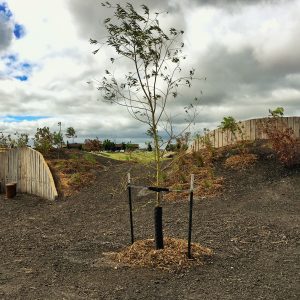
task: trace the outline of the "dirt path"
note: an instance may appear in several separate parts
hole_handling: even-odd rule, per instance
[[[143,167],[126,163],[116,163],[102,160],[109,168],[100,174],[98,182],[71,198],[52,203],[29,195],[19,195],[13,200],[7,200],[0,195],[0,299],[171,299],[300,299],[299,280],[300,168],[289,171],[275,165],[273,161],[259,162],[252,170],[233,172],[218,168],[217,172],[226,176],[226,190],[224,194],[214,199],[203,199],[195,202],[193,240],[214,249],[215,255],[204,266],[193,268],[183,272],[171,273],[147,269],[131,269],[110,263],[104,254],[128,245],[129,241],[128,219],[126,193],[112,197],[112,187],[120,184],[120,180],[131,167],[134,175],[146,172]],[[164,203],[164,214],[165,236],[186,238],[188,205],[184,202]],[[142,197],[134,201],[136,238],[152,238],[152,204],[145,205],[150,198]]]

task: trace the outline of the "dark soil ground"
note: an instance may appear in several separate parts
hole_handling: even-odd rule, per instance
[[[215,173],[225,176],[225,188],[223,194],[211,199],[199,199],[195,201],[194,209],[193,240],[214,250],[214,255],[203,265],[173,273],[151,269],[131,268],[108,261],[106,253],[119,250],[130,243],[127,196],[126,189],[118,194],[112,189],[119,188],[130,168],[135,177],[146,173],[145,167],[135,164],[115,162],[104,158],[99,158],[106,167],[99,169],[96,182],[74,196],[52,202],[28,195],[19,195],[13,200],[5,199],[4,195],[0,195],[0,299],[173,299],[300,299],[299,273],[300,175],[300,167],[288,170],[277,164],[272,160],[259,160],[250,170],[232,171],[219,166]],[[188,216],[188,202],[163,203],[164,215],[165,236],[187,238]],[[134,211],[136,239],[153,238],[153,226],[152,222],[153,208],[148,196],[134,198]]]

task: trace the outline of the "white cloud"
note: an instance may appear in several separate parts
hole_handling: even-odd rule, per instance
[[[12,131],[25,129],[33,135],[36,127],[49,126],[57,131],[57,122],[62,121],[64,128],[71,126],[77,129],[81,138],[92,136],[133,139],[148,139],[145,135],[146,128],[132,119],[122,107],[114,106],[98,101],[101,96],[96,89],[85,83],[92,79],[101,79],[105,68],[112,68],[119,77],[128,70],[128,64],[124,63],[111,65],[109,59],[115,53],[110,49],[104,49],[95,56],[90,53],[95,49],[88,43],[89,37],[98,38],[104,35],[103,19],[107,16],[107,10],[102,8],[98,0],[25,0],[8,0],[8,5],[13,14],[14,21],[24,25],[27,34],[21,39],[13,39],[10,25],[6,25],[5,32],[10,39],[6,39],[5,50],[6,55],[14,54],[17,58],[14,71],[8,72],[7,65],[4,59],[0,59],[0,131]],[[189,60],[188,64],[196,68],[197,76],[208,77],[207,82],[199,81],[189,90],[183,90],[177,100],[178,105],[172,105],[172,112],[175,116],[189,100],[199,95],[201,89],[204,93],[200,100],[201,106],[198,128],[216,126],[225,115],[232,115],[238,119],[250,118],[267,114],[268,107],[284,106],[288,114],[300,113],[300,80],[299,76],[300,60],[299,44],[300,22],[300,1],[233,1],[196,1],[169,1],[146,1],[153,10],[169,9],[170,13],[161,17],[161,24],[166,27],[171,25],[185,30],[185,42]],[[49,118],[36,121],[8,122],[2,118],[6,115],[23,115],[48,116]],[[21,82],[15,79],[16,74],[22,75],[19,65],[27,61],[31,67],[28,81]],[[176,122],[182,126],[182,117],[178,117]],[[139,0],[133,3],[138,6],[145,1]]]
[[[7,21],[4,16],[0,13],[0,53],[4,51],[4,50],[8,48],[12,40],[12,28],[10,23],[8,22]]]

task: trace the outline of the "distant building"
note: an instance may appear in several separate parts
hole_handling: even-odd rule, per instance
[[[139,144],[129,144],[121,143],[119,144],[115,144],[115,151],[122,151],[120,150],[130,151],[128,150],[134,151],[139,149]]]
[[[83,144],[81,143],[69,143],[67,140],[67,145],[65,146],[69,149],[77,149],[82,150],[83,148]]]

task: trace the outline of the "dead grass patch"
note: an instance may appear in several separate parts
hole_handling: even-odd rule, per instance
[[[179,157],[175,158],[172,168],[168,172],[165,184],[172,189],[179,190],[183,190],[183,192],[171,192],[163,196],[166,201],[183,200],[188,199],[190,184],[190,178],[191,174],[194,174],[194,194],[195,198],[213,197],[218,194],[222,189],[224,179],[221,177],[215,176],[212,161],[212,154],[208,151],[204,152],[198,152],[181,154]]]
[[[61,194],[64,196],[69,196],[73,195],[79,191],[82,187],[86,186],[90,183],[96,179],[97,170],[101,169],[102,167],[96,160],[93,155],[89,154],[73,154],[67,155],[62,159],[51,159],[47,160],[48,165],[49,165],[51,170],[55,173],[55,177],[57,178],[57,184]]]
[[[187,254],[187,241],[182,239],[168,238],[164,238],[164,249],[160,250],[155,250],[154,245],[154,239],[149,239],[136,241],[133,245],[129,246],[117,253],[112,253],[110,258],[120,263],[130,267],[143,267],[156,268],[170,271],[183,269],[195,265],[202,265],[204,261],[205,257],[209,257],[213,255],[213,250],[196,243],[191,243],[191,251],[193,259],[188,259]]]

